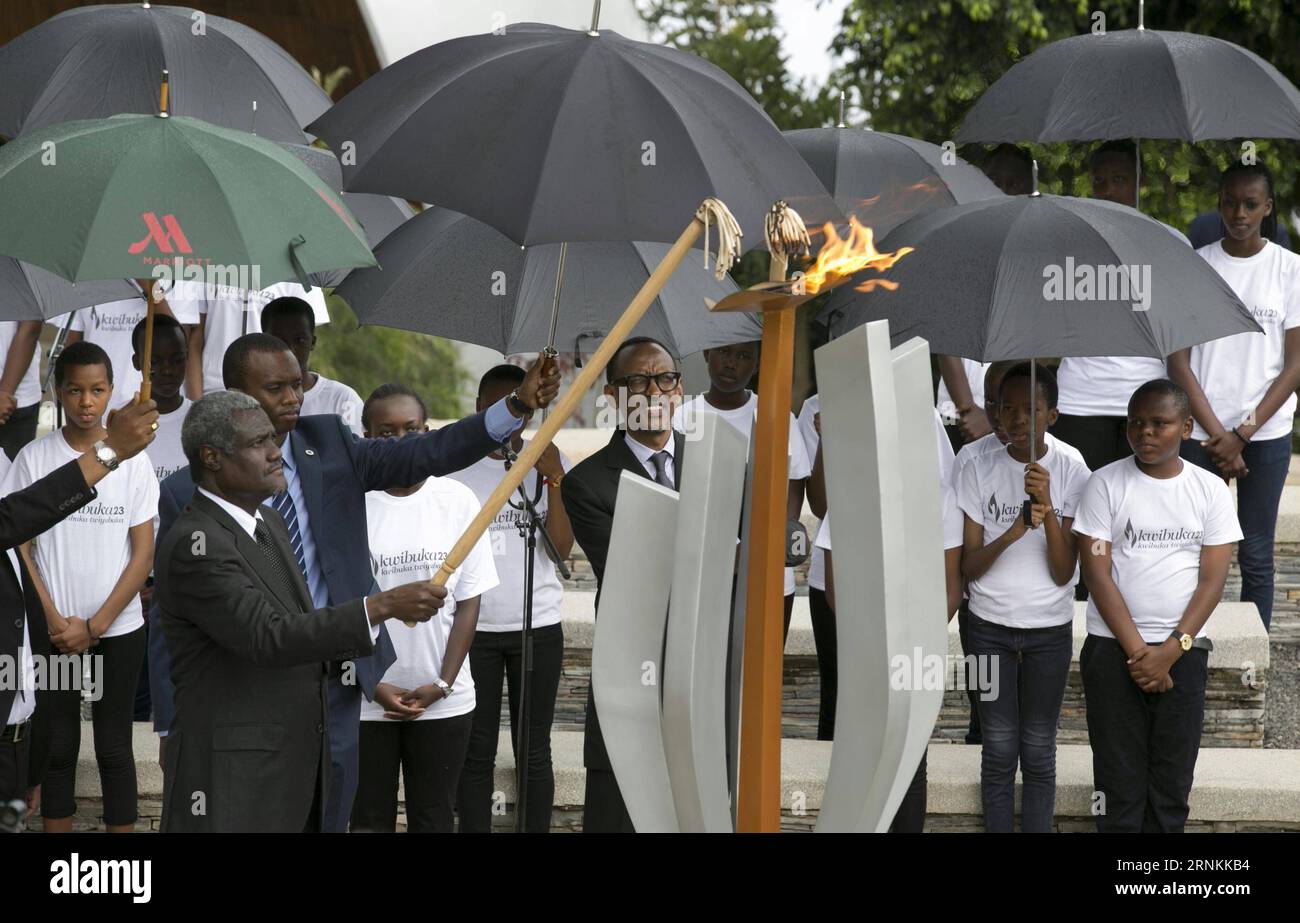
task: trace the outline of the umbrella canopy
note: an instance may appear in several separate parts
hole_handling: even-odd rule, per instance
[[[0,134],[10,138],[68,121],[106,117],[121,113],[155,113],[159,74],[170,69],[173,112],[242,131],[252,127],[253,103],[258,103],[256,132],[273,140],[302,142],[303,128],[330,107],[330,98],[286,51],[264,35],[237,22],[182,7],[158,6],[146,2],[79,7],[56,15],[0,47]]]
[[[337,292],[348,301],[361,323],[396,327],[483,345],[507,355],[539,350],[548,344],[560,244],[520,248],[492,227],[448,209],[436,208],[427,210],[398,229],[375,251],[383,268],[353,271]],[[615,323],[622,309],[669,249],[660,243],[593,242],[568,245],[555,341],[562,350],[592,351]],[[632,334],[656,337],[678,358],[714,346],[761,339],[761,324],[755,314],[707,311],[705,301],[718,301],[737,289],[730,279],[720,282],[696,260],[687,260],[673,275]]]
[[[787,131],[783,134],[833,196],[840,210],[871,229],[878,240],[906,219],[944,207],[1003,196],[1000,190],[979,170],[934,144],[901,135],[862,129],[824,128]]]
[[[0,252],[41,266],[73,281],[150,277],[157,265],[183,266],[185,274],[243,271],[258,278],[226,282],[241,288],[258,288],[289,279],[304,280],[307,273],[339,267],[375,264],[360,227],[333,191],[297,159],[274,142],[193,119],[122,114],[108,119],[66,123],[34,136],[24,136],[0,148],[0,211],[7,219],[0,228]]]
[[[1191,33],[1138,29],[1075,36],[1045,45],[1011,68],[980,97],[963,121],[958,142],[1083,141],[1140,137],[1181,139],[1189,141],[1243,137],[1300,138],[1300,91],[1271,64],[1244,48],[1218,38]]]
[[[613,31],[581,31],[530,23],[507,26],[504,33],[458,38],[415,52],[370,78],[309,128],[339,152],[350,142],[357,163],[343,166],[347,190],[392,194],[451,208],[488,223],[520,245],[603,240],[673,241],[704,198],[716,197],[726,203],[743,229],[747,248],[763,244],[763,218],[774,201],[785,199],[810,226],[843,218],[815,176],[754,100],[723,71],[693,54],[625,38]]]
[[[0,256],[0,321],[50,320],[81,308],[136,297],[140,294],[135,287],[123,279],[87,282],[74,284],[44,269],[8,257]]]
[[[882,276],[899,287],[882,297],[856,291],[851,282],[833,292],[824,310],[836,335],[867,322],[887,317],[895,344],[922,335],[935,352],[985,361],[1051,356],[1144,356],[1162,359],[1179,350],[1217,338],[1261,330],[1227,283],[1199,256],[1157,222],[1128,207],[1094,199],[1035,195],[1008,197],[949,208],[918,217],[898,227],[884,243],[889,248],[916,247]]]

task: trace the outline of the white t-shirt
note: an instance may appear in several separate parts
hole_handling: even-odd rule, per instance
[[[1136,389],[1150,380],[1168,377],[1164,361],[1151,357],[1067,357],[1062,359],[1057,372],[1059,393],[1058,408],[1060,413],[1078,416],[1127,417],[1128,401]]]
[[[525,539],[520,535],[519,523],[526,521],[525,513],[508,503],[500,509],[488,530],[489,542],[499,585],[481,595],[478,630],[493,632],[520,631],[523,626],[524,567]],[[560,623],[563,586],[539,535],[534,556],[533,605],[533,628],[539,628]],[[481,505],[507,473],[502,459],[484,458],[474,464],[448,476],[470,487]],[[549,508],[549,490],[544,489],[535,505],[544,522]],[[538,474],[534,469],[523,482],[530,498],[536,495]],[[572,465],[561,452],[561,463],[566,473]],[[519,503],[517,491],[510,501]]]
[[[820,396],[815,394],[806,399],[797,418],[797,424],[805,443],[805,450],[811,466],[815,461],[820,440],[815,427],[814,418],[820,411]],[[934,416],[940,469],[941,485],[950,484],[955,457],[940,415],[937,409]],[[824,549],[814,542],[807,578],[808,586],[825,591],[824,570]],[[815,526],[815,535],[820,536],[824,530]]]
[[[181,429],[192,402],[182,396],[182,403],[176,410],[166,414],[160,414],[154,441],[148,446],[148,453],[157,479],[160,484],[166,477],[189,465],[183,452],[181,442]]]
[[[951,471],[950,481],[956,490],[963,469],[973,459],[988,452],[1004,449],[1004,444],[991,432],[984,436],[963,446],[956,454]],[[1049,432],[1044,435],[1044,441],[1049,451],[1056,450],[1084,464],[1083,455],[1073,446],[1058,439]]]
[[[1168,639],[1180,621],[1198,583],[1201,547],[1240,541],[1242,533],[1229,490],[1220,478],[1186,461],[1179,476],[1161,480],[1142,473],[1132,455],[1101,468],[1090,479],[1079,502],[1073,529],[1078,534],[1111,542],[1112,577],[1144,642],[1160,643]],[[1113,638],[1093,599],[1087,609],[1088,633]]]
[[[1015,628],[1040,628],[1061,625],[1072,620],[1074,587],[1079,572],[1064,586],[1058,586],[1050,576],[1045,525],[1028,531],[1005,550],[982,576],[968,583],[969,609],[984,620]],[[965,516],[983,527],[983,543],[987,545],[1000,537],[1021,514],[1024,500],[1024,463],[1017,461],[1005,450],[975,456],[961,471],[956,489],[958,503]],[[1072,517],[1090,473],[1085,464],[1049,445],[1047,452],[1038,462],[1050,473],[1051,497],[1058,521]]]
[[[1223,277],[1265,332],[1263,336],[1253,331],[1211,341],[1191,348],[1190,366],[1220,422],[1228,429],[1240,425],[1255,408],[1283,368],[1285,331],[1300,325],[1300,257],[1268,240],[1259,254],[1243,259],[1228,255],[1218,240],[1196,251]],[[1276,412],[1254,433],[1253,440],[1276,439],[1290,434],[1297,401],[1293,392]],[[1197,423],[1193,430],[1193,439],[1208,439],[1206,431]]]
[[[302,416],[321,414],[334,414],[340,416],[348,427],[358,436],[362,436],[364,431],[361,420],[363,402],[355,390],[343,383],[318,374],[316,385],[304,393],[303,405],[300,410]]]
[[[1058,408],[1060,413],[1078,416],[1126,417],[1129,399],[1137,388],[1148,381],[1168,377],[1164,360],[1149,357],[1124,356],[1120,357],[1062,357],[1057,373],[1059,393]],[[1161,222],[1167,231],[1190,247],[1190,241],[1178,230]]]
[[[324,293],[320,287],[313,287],[309,293],[298,282],[282,282],[260,290],[246,293],[240,289],[191,281],[179,281],[169,302],[175,311],[177,303],[185,310],[206,316],[202,362],[204,393],[223,390],[222,363],[226,349],[235,340],[247,333],[261,332],[261,311],[274,298],[289,296],[298,297],[312,305],[317,328],[329,322]]]
[[[32,359],[26,372],[20,380],[15,395],[17,407],[22,408],[39,402],[41,397],[40,374],[39,343],[33,345]],[[0,325],[0,369],[5,364],[10,346],[15,338],[18,328],[18,321],[2,321]]]
[[[973,406],[982,410],[985,402],[984,381],[986,372],[992,362],[983,362],[962,358],[960,361],[967,378],[972,397]],[[940,375],[936,399],[936,408],[943,419],[955,424],[959,418],[956,408],[945,381]]]
[[[432,579],[454,544],[482,507],[468,486],[447,478],[428,478],[419,490],[407,497],[395,497],[381,490],[366,493],[368,531],[372,570],[381,591],[416,581]],[[498,584],[488,537],[483,535],[447,583],[447,602],[435,617],[410,628],[399,620],[389,620],[388,630],[396,651],[396,659],[381,681],[411,690],[431,683],[441,675],[442,663],[453,621],[456,600],[475,597]],[[445,718],[473,712],[476,703],[468,655],[453,684],[453,695],[435,701],[418,720]],[[361,720],[385,720],[381,704],[363,700]]]
[[[709,404],[701,394],[685,400],[674,413],[671,424],[675,430],[689,436],[698,425],[698,415],[702,410],[716,413],[744,435],[748,443],[755,421],[758,403],[758,395],[751,392],[748,401],[740,407],[733,410],[720,410]],[[791,412],[789,423],[788,450],[788,478],[793,481],[806,479],[811,473],[811,464],[795,416]],[[787,566],[784,570],[784,595],[788,596],[795,592],[794,569]]]
[[[97,497],[36,538],[32,545],[33,559],[57,610],[65,617],[77,616],[88,620],[99,610],[128,566],[131,556],[129,528],[154,520],[158,509],[159,488],[150,459],[144,451],[126,460],[96,485]],[[70,446],[59,429],[25,446],[18,454],[0,492],[6,495],[28,486],[84,454]],[[144,625],[138,593],[134,595],[102,636],[111,637],[126,634]]]

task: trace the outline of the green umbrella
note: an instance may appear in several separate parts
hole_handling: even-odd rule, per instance
[[[130,114],[97,120],[63,123],[19,138],[0,148],[0,252],[75,281],[166,276],[254,290],[292,278],[309,287],[307,274],[340,268],[377,265],[360,226],[335,192],[297,158],[273,142],[191,118]]]

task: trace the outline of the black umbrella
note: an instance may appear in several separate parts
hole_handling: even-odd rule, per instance
[[[342,193],[342,169],[336,156],[328,149],[302,144],[282,144],[285,149],[299,158],[335,191],[340,193],[340,198],[362,227],[368,245],[373,250],[396,229],[414,216],[416,212],[405,200],[394,197],[360,193]],[[352,272],[350,267],[310,274],[310,281],[318,286],[336,287]]]
[[[75,284],[40,267],[5,256],[0,256],[0,321],[50,320],[81,308],[139,296],[139,290],[126,280],[88,281]]]
[[[837,128],[788,130],[784,135],[833,196],[841,211],[872,229],[877,240],[907,219],[939,208],[1002,196],[1000,190],[979,170],[939,146],[906,136],[870,130],[844,128],[843,123]]]
[[[1189,33],[1139,29],[1075,36],[1045,45],[1015,65],[984,92],[966,116],[958,133],[958,142],[1083,141],[1145,137],[1193,141],[1242,137],[1300,138],[1300,91],[1271,64],[1244,48],[1216,37]]]
[[[447,209],[433,207],[396,230],[375,251],[382,267],[352,273],[337,292],[349,303],[360,322],[400,328],[483,345],[505,354],[541,351],[552,339],[575,352],[591,351],[615,323],[622,306],[630,300],[669,248],[664,243],[592,242],[567,246],[566,285],[560,298],[557,331],[551,332],[553,297],[561,245],[551,244],[522,248],[488,225]],[[763,329],[755,313],[710,311],[705,308],[737,290],[730,279],[720,281],[697,261],[687,260],[679,267],[632,333],[660,339],[677,358],[725,344],[759,340]]]
[[[886,249],[915,248],[880,277],[898,288],[883,299],[858,290],[878,281],[872,270],[834,291],[823,310],[835,336],[872,320],[888,319],[894,344],[921,335],[935,352],[987,362],[1041,356],[1144,356],[1163,359],[1176,351],[1225,336],[1261,330],[1229,285],[1200,257],[1159,223],[1131,208],[1102,200],[1034,194],[1013,196],[951,207],[914,218],[898,227],[885,242]],[[1036,442],[1030,429],[1031,459]]]
[[[783,198],[811,226],[842,218],[819,181],[754,100],[719,68],[688,52],[628,39],[610,30],[574,30],[526,22],[505,27],[504,32],[453,39],[413,53],[374,75],[308,128],[338,151],[354,151],[356,163],[343,166],[346,189],[389,194],[448,207],[490,224],[520,245],[602,240],[674,241],[703,198],[718,197],[730,208],[744,232],[746,249],[763,244],[763,219],[772,203]]]
[[[10,137],[61,122],[105,117],[121,113],[156,113],[159,73],[171,69],[171,112],[238,130],[249,130],[253,102],[258,104],[257,132],[270,140],[302,142],[302,128],[330,107],[330,98],[285,50],[262,34],[242,24],[185,7],[159,6],[147,2],[78,7],[56,15],[0,47],[0,135]]]

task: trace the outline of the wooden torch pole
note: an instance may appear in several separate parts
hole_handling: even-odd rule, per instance
[[[494,519],[500,509],[521,483],[555,435],[602,373],[606,365],[657,297],[669,278],[704,230],[703,220],[697,215],[683,232],[642,287],[568,390],[562,395],[501,481],[483,504],[481,510],[453,547],[432,579],[434,585],[444,585]]]
[[[783,578],[788,489],[788,444],[796,312],[793,306],[764,311],[760,361],[757,418],[755,428],[746,614],[745,622],[738,787],[737,828],[739,832],[778,832],[780,827],[780,774],[783,607]],[[789,258],[773,251],[769,281],[785,281]]]

